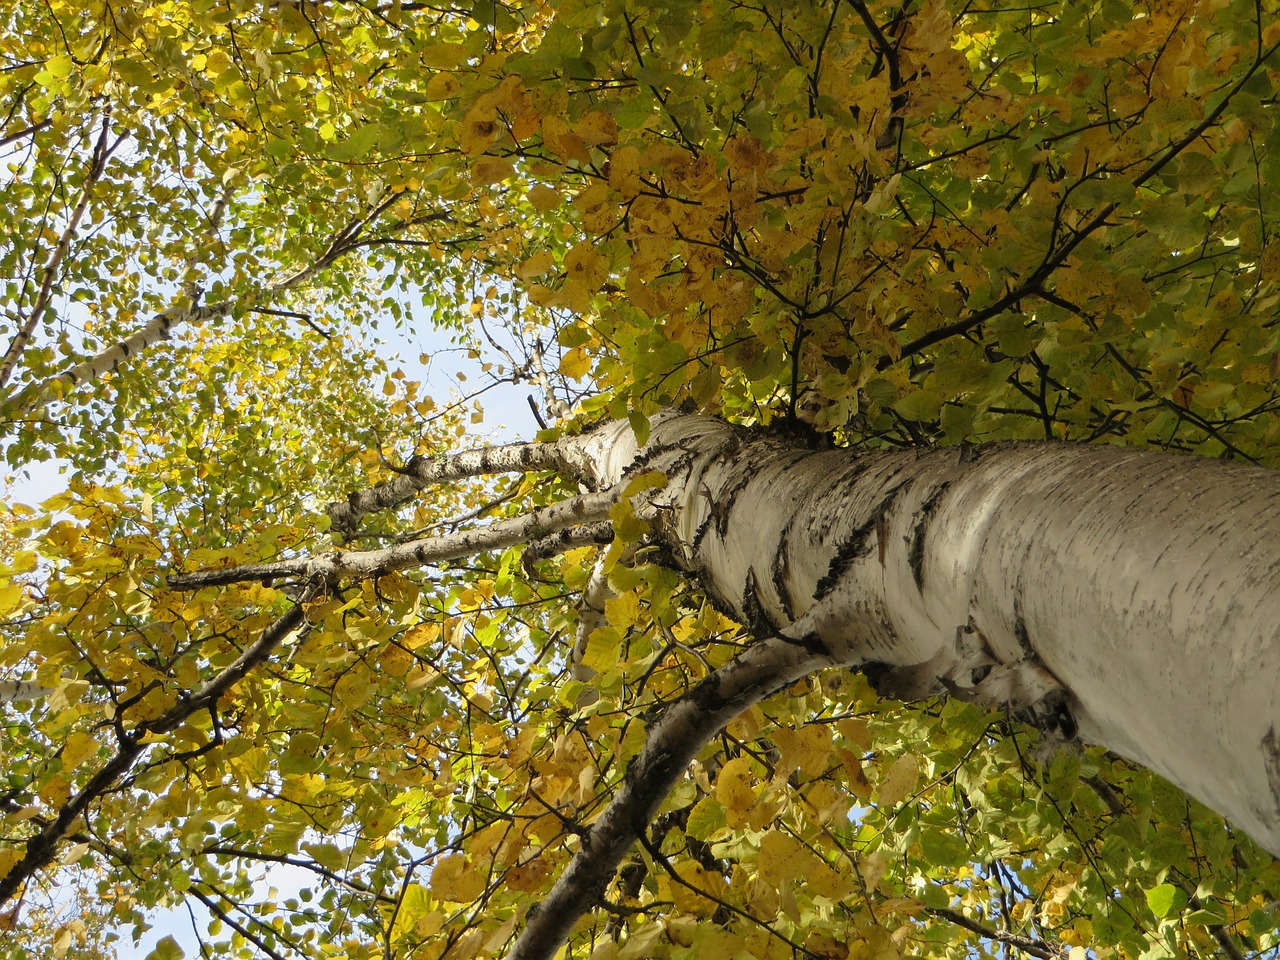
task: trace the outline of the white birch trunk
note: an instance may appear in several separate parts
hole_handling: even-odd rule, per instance
[[[1074,734],[1154,770],[1233,821],[1274,854],[1280,850],[1280,471],[1131,449],[1036,443],[863,454],[802,449],[780,437],[752,433],[706,417],[659,419],[643,452],[626,424],[609,425],[579,440],[579,468],[604,487],[641,468],[663,470],[670,480],[646,508],[662,538],[713,599],[760,636],[778,635],[809,651],[815,667],[834,662],[866,668],[884,692],[908,698],[939,692],[1009,707],[1068,737]]]

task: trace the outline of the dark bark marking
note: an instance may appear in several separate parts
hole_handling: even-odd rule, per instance
[[[1280,814],[1280,742],[1274,724],[1269,726],[1267,734],[1263,737],[1261,743],[1264,753],[1264,763],[1268,779],[1268,783],[1277,814]]]
[[[1034,651],[1027,627],[1020,596],[1015,595],[1013,600],[1014,622],[1013,628],[1015,637],[1025,657],[1034,657]]]
[[[787,582],[787,577],[789,570],[789,542],[794,528],[794,514],[784,527],[779,538],[779,544],[772,563],[772,580],[776,594],[788,621],[793,623],[795,619],[794,604]]]
[[[862,665],[860,669],[876,693],[883,698],[907,702],[922,699],[938,692],[936,685],[936,671],[930,669],[930,664],[926,663],[903,666],[895,666],[879,662],[870,662]]]
[[[754,479],[753,475],[747,474],[732,486],[717,500],[712,502],[712,516],[715,521],[716,534],[723,540],[727,533],[730,525],[730,514],[739,495]]]
[[[777,632],[780,626],[768,615],[760,601],[758,594],[758,583],[754,568],[749,568],[741,604],[741,613],[747,627],[758,636],[765,636]]]
[[[884,561],[885,533],[887,526],[887,516],[902,491],[911,484],[911,479],[897,483],[887,492],[865,522],[851,532],[847,538],[839,544],[826,572],[815,587],[814,600],[821,600],[835,588],[846,571],[858,560],[870,554],[872,534],[876,534],[881,545],[881,561]]]
[[[965,465],[973,463],[990,452],[1009,446],[1009,442],[997,441],[975,444],[963,441],[958,446],[959,455],[957,459],[957,465]]]
[[[811,632],[799,637],[788,636],[784,633],[778,633],[779,638],[788,643],[802,648],[812,655],[826,657],[831,657],[830,649],[818,634]]]
[[[950,481],[943,481],[926,499],[919,508],[912,529],[908,546],[908,564],[917,590],[923,593],[925,544],[928,526],[937,510],[938,504],[950,485]]]
[[[625,472],[628,475],[641,471],[656,458],[676,450],[684,449],[679,445],[672,442],[644,447],[636,456]]]

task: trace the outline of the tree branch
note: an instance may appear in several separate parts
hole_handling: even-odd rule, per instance
[[[45,824],[40,831],[27,840],[25,854],[0,881],[0,903],[10,900],[23,886],[27,880],[53,860],[58,846],[91,803],[107,792],[154,744],[146,736],[167,734],[180,726],[191,716],[213,706],[226,691],[266,658],[282,641],[306,622],[301,604],[294,606],[271,624],[257,641],[241,654],[238,659],[194,693],[179,699],[178,703],[156,719],[144,721],[120,737],[117,752],[59,811],[57,816]]]
[[[110,123],[109,114],[103,117],[102,126],[82,188],[80,197],[55,248],[41,274],[40,286],[29,314],[22,322],[0,364],[0,387],[8,383],[38,324],[52,299],[53,288],[62,264],[74,238],[80,222],[87,208],[94,187],[104,172],[107,160],[120,144],[127,138],[127,134],[120,135],[113,143],[109,143]]]
[[[1012,946],[1042,960],[1060,960],[1066,950],[1060,947],[1056,949],[1043,941],[989,928],[957,911],[946,908],[926,908],[929,914],[964,928],[983,938]]]
[[[345,500],[332,503],[326,509],[333,531],[344,541],[353,537],[365,515],[395,508],[411,499],[428,486],[481,476],[503,473],[524,473],[547,469],[553,469],[574,477],[579,472],[566,457],[566,439],[552,443],[518,443],[477,449],[433,457],[415,457],[394,478],[350,494]]]
[[[496,521],[486,526],[437,537],[363,551],[335,551],[319,556],[267,563],[208,569],[170,576],[168,583],[172,588],[185,590],[250,581],[314,579],[330,584],[351,580],[361,580],[408,568],[427,566],[535,540],[561,529],[587,522],[605,520],[622,487],[613,487],[603,491],[574,497],[511,519]]]
[[[651,821],[663,800],[705,744],[738,714],[809,673],[832,663],[831,659],[815,653],[781,634],[758,642],[699,683],[693,690],[667,708],[650,729],[641,753],[632,761],[613,800],[582,838],[581,848],[548,894],[531,914],[507,960],[550,960],[566,940],[579,918],[598,903],[622,858]]]
[[[24,414],[35,415],[46,403],[59,398],[60,388],[69,389],[89,380],[95,380],[116,369],[124,362],[156,343],[169,338],[173,328],[186,323],[195,324],[222,317],[231,312],[233,301],[224,301],[213,305],[179,307],[171,308],[155,315],[146,325],[91,357],[40,384],[17,401],[17,409]]]

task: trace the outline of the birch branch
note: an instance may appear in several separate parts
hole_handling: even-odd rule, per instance
[[[111,155],[127,137],[125,133],[109,144],[110,125],[109,115],[103,117],[102,127],[79,198],[53,252],[41,273],[40,285],[30,312],[20,324],[9,347],[0,363],[0,387],[7,385],[51,300],[54,286],[64,260],[88,206],[94,187],[100,179]]]
[[[573,476],[577,471],[566,457],[566,440],[553,443],[518,443],[477,449],[433,457],[414,457],[394,478],[349,495],[347,499],[330,504],[326,511],[331,521],[331,528],[343,541],[352,538],[365,515],[394,508],[410,500],[428,486],[481,476],[503,473],[523,473],[544,469],[567,471]]]
[[[692,691],[668,707],[649,731],[644,747],[629,767],[613,800],[583,836],[581,848],[548,894],[530,913],[526,925],[506,960],[550,960],[564,944],[581,915],[596,906],[624,856],[653,819],[663,800],[703,747],[738,714],[809,673],[833,662],[785,636],[777,635],[757,643],[701,681]]]
[[[317,579],[329,584],[366,579],[399,570],[431,565],[535,540],[566,527],[606,519],[622,488],[618,486],[600,492],[582,495],[505,520],[496,521],[486,526],[443,536],[364,551],[336,551],[316,557],[307,557],[268,563],[209,569],[170,576],[168,583],[174,589],[195,589],[249,581]]]
[[[10,703],[32,701],[45,696],[52,692],[50,688],[33,681],[23,681],[5,680],[0,682],[0,705]]]
[[[169,338],[173,328],[185,324],[196,324],[225,316],[232,311],[233,301],[224,301],[220,303],[204,306],[175,307],[157,314],[142,328],[91,357],[40,384],[18,404],[19,409],[30,414],[35,414],[48,403],[59,398],[60,394],[84,382],[97,379],[117,369],[121,364],[156,343]]]
[[[522,564],[526,572],[531,572],[534,564],[538,561],[559,555],[575,547],[604,545],[611,542],[615,536],[612,523],[608,521],[598,521],[579,526],[566,528],[556,533],[530,543],[522,555]]]

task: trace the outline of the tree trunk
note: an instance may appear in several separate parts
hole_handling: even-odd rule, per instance
[[[777,635],[812,652],[815,667],[834,662],[866,669],[885,693],[909,699],[939,692],[1010,708],[1067,739],[1077,736],[1154,770],[1234,822],[1273,854],[1280,850],[1280,473],[1256,467],[1132,449],[1045,443],[1006,443],[936,450],[877,453],[805,449],[785,437],[744,430],[707,417],[659,418],[642,452],[626,424],[611,424],[580,440],[582,467],[602,487],[643,469],[661,470],[669,479],[643,509],[679,562],[725,610],[763,637]]]

